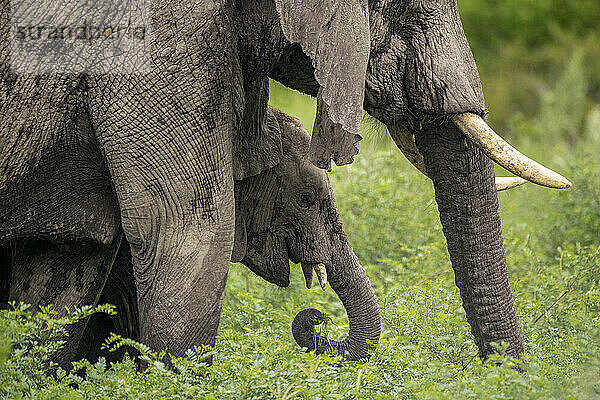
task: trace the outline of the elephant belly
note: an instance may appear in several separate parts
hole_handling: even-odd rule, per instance
[[[112,191],[107,171],[98,147],[86,107],[85,82],[82,77],[75,75],[50,75],[37,76],[15,75],[11,85],[2,87],[4,95],[0,100],[0,243],[13,239],[35,236],[54,240],[92,240],[102,243],[111,243],[118,235],[120,230],[118,209]]]
[[[79,137],[62,141],[46,150],[35,166],[28,165],[25,173],[6,179],[0,190],[0,243],[12,239],[35,236],[52,240],[91,240],[104,244],[112,243],[120,231],[120,227],[118,207],[102,157],[93,140]]]

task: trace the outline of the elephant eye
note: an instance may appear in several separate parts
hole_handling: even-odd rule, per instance
[[[316,197],[314,193],[309,191],[304,191],[306,192],[301,192],[298,198],[298,205],[303,208],[308,208],[312,206],[315,202],[316,201]]]

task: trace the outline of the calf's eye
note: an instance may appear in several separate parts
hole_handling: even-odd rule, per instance
[[[308,208],[312,206],[315,202],[316,201],[316,197],[313,192],[307,191],[305,192],[301,192],[298,198],[298,203],[300,207],[304,208]]]

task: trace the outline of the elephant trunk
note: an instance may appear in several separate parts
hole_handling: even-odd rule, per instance
[[[336,352],[350,360],[358,360],[367,359],[379,339],[381,330],[381,317],[375,294],[370,282],[346,238],[342,236],[343,247],[334,259],[333,267],[328,269],[328,280],[332,288],[340,298],[347,312],[349,321],[349,333],[347,337],[340,341],[331,340],[317,333],[314,326],[324,322],[324,316],[320,311],[313,308],[304,309],[297,314],[292,324],[292,333],[299,346],[308,348],[308,351],[316,350],[317,354],[329,351]],[[338,256],[342,260],[337,260]]]
[[[427,171],[434,184],[436,200],[450,257],[468,321],[471,326],[480,357],[485,358],[494,351],[491,342],[508,342],[507,354],[517,357],[523,352],[523,346],[508,278],[506,260],[504,251],[498,200],[495,186],[493,164],[491,160],[459,131],[453,123],[449,122],[430,130],[427,126],[416,135],[416,144],[424,159]]]

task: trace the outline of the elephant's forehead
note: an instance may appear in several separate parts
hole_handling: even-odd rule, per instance
[[[325,171],[314,166],[307,158],[285,157],[275,171],[278,176],[279,174],[281,187],[285,189],[293,187],[310,187],[319,193],[329,187],[327,175]]]

